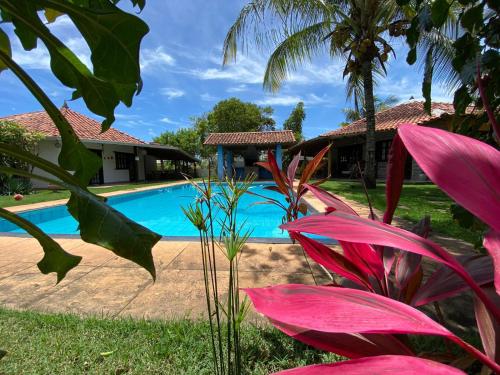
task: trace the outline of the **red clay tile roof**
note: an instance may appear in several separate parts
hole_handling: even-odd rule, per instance
[[[387,131],[397,129],[400,124],[411,123],[421,124],[438,118],[444,114],[454,114],[453,104],[449,103],[432,103],[431,115],[425,112],[423,105],[423,101],[410,101],[376,113],[376,131]],[[331,137],[335,138],[360,134],[364,134],[366,130],[366,122],[364,118],[351,123],[344,127],[322,134],[321,137]]]
[[[211,133],[204,142],[204,145],[259,145],[282,144],[288,144],[296,142],[293,132],[290,130],[284,130],[282,131],[274,131],[252,132],[221,133]]]
[[[68,108],[64,107],[60,110],[81,140],[92,140],[108,142],[127,143],[141,145],[146,143],[114,128],[112,128],[101,134],[101,124],[95,120],[74,111]],[[14,122],[25,127],[29,130],[41,133],[48,137],[60,137],[59,133],[55,125],[45,111],[39,111],[0,118],[0,121],[9,121]]]

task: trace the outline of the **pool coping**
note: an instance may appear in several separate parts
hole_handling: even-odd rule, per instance
[[[99,194],[99,195],[107,198],[121,195],[137,193],[169,187],[185,185],[191,183],[188,181],[177,181],[175,182],[142,187],[135,189],[129,189]],[[3,208],[14,213],[22,213],[36,210],[61,206],[67,203],[68,199],[57,200]],[[245,242],[250,243],[286,244],[291,244],[294,242],[289,238],[259,237],[251,237]],[[321,202],[308,193],[302,199],[312,213],[318,213],[322,210],[319,206]],[[162,236],[160,241],[175,241],[186,242],[199,241],[199,237],[195,236]],[[51,238],[62,239],[81,239],[80,234],[50,234]],[[26,238],[33,238],[27,233],[0,232],[0,236]],[[334,240],[330,241],[321,241],[328,244],[333,244],[338,243]],[[260,182],[274,182],[271,180],[257,181]]]

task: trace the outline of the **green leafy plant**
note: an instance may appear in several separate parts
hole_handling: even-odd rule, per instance
[[[211,338],[214,369],[216,374],[242,374],[241,331],[241,325],[248,311],[249,303],[246,298],[242,302],[239,292],[239,284],[238,263],[245,244],[251,232],[243,227],[245,223],[238,223],[237,214],[239,200],[249,189],[255,177],[249,176],[244,181],[240,181],[226,177],[225,181],[213,183],[209,174],[208,180],[199,184],[191,182],[200,195],[196,203],[182,209],[187,217],[199,231],[199,235],[203,270],[207,310],[211,331]],[[229,276],[226,301],[222,299],[221,277],[217,270],[216,254],[223,254],[229,264]]]
[[[17,37],[25,50],[30,51],[36,48],[39,42],[43,43],[49,52],[52,71],[62,84],[73,89],[72,99],[82,98],[88,108],[96,114],[104,117],[102,131],[108,129],[114,121],[114,111],[120,102],[130,107],[134,95],[140,92],[142,86],[139,63],[139,51],[141,40],[148,31],[148,26],[137,16],[125,12],[116,6],[117,2],[100,1],[86,2],[82,1],[26,0],[0,0],[0,17],[3,24],[13,24],[15,36],[10,36],[0,27],[0,73],[8,68],[41,105],[59,130],[62,146],[57,165],[43,159],[12,143],[0,143],[0,152],[3,157],[36,167],[48,173],[49,177],[37,175],[28,170],[20,170],[11,166],[0,166],[0,173],[43,180],[57,186],[62,186],[72,193],[67,206],[70,213],[79,223],[80,233],[82,240],[105,247],[120,256],[135,262],[145,268],[155,277],[155,271],[151,250],[160,236],[130,220],[106,204],[105,199],[97,196],[87,189],[88,182],[100,168],[102,161],[83,145],[66,119],[46,94],[25,70],[20,67],[12,57],[11,38]],[[15,223],[36,238],[42,246],[46,256],[37,264],[43,273],[56,272],[59,282],[69,270],[79,264],[80,258],[67,253],[53,240],[33,224],[4,209],[0,209],[0,216]],[[89,47],[93,69],[89,69],[65,44],[50,31],[46,24],[62,16],[67,17],[75,26]],[[144,1],[131,0],[134,6],[144,7]]]
[[[0,143],[16,144],[22,149],[29,152],[36,153],[36,147],[39,141],[45,137],[41,133],[27,131],[24,127],[11,122],[0,121]],[[33,188],[29,179],[16,177],[4,174],[0,174],[0,195],[27,194],[31,193]],[[7,157],[0,153],[0,166],[9,167],[27,171],[31,171],[31,166],[27,163],[21,162],[14,158]]]
[[[468,112],[468,107],[472,105],[483,110],[476,122],[476,127],[488,123],[498,142],[500,141],[500,126],[498,120],[498,111],[500,104],[500,60],[499,49],[500,45],[499,30],[500,24],[499,5],[497,1],[462,0],[457,2],[446,0],[441,0],[432,2],[424,1],[413,2],[408,0],[398,0],[399,4],[412,7],[414,16],[407,34],[407,42],[412,52],[416,55],[416,47],[425,33],[434,31],[442,27],[446,21],[449,10],[453,8],[457,18],[456,22],[461,29],[450,50],[450,57],[454,74],[458,79],[454,96],[454,106],[457,114],[461,115]],[[433,76],[432,68],[424,78],[423,86],[423,93],[426,100],[426,107],[430,110],[431,95],[430,88]]]

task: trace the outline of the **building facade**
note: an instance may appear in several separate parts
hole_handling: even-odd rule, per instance
[[[159,161],[171,161],[179,171],[186,170],[188,166],[198,161],[195,157],[178,148],[172,146],[147,143],[130,135],[113,128],[101,133],[101,124],[95,120],[74,111],[65,106],[60,110],[84,145],[102,159],[102,167],[89,183],[96,185],[133,182],[157,179],[162,176],[158,169]],[[58,158],[61,147],[61,140],[58,130],[46,112],[39,111],[0,118],[0,122],[12,122],[22,126],[31,131],[43,134],[45,138],[38,143],[35,152],[40,157],[58,165]],[[32,180],[33,186],[37,188],[45,188],[49,185],[44,181]],[[33,172],[42,176],[50,177],[46,172],[35,168]]]

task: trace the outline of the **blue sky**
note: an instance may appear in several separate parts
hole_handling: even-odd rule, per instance
[[[120,106],[117,110],[115,127],[147,141],[166,130],[172,130],[190,126],[190,117],[206,113],[220,100],[233,97],[263,105],[270,105],[275,109],[274,116],[278,129],[299,100],[304,101],[306,110],[304,133],[308,139],[336,128],[343,119],[342,108],[347,106],[345,96],[345,82],[342,78],[343,63],[321,56],[297,70],[277,94],[266,93],[261,86],[267,56],[252,50],[246,55],[240,55],[237,63],[222,68],[222,45],[227,31],[246,2],[218,0],[155,1],[149,0],[145,9],[139,16],[147,22],[151,30],[142,44],[141,62],[144,87],[131,108]],[[421,71],[415,66],[408,66],[405,61],[406,49],[402,41],[394,41],[397,58],[389,61],[388,77],[379,81],[375,93],[381,97],[395,95],[403,102],[412,97],[421,98]],[[37,81],[58,106],[70,99],[71,91],[60,84],[50,73],[48,55],[42,44],[34,51],[24,53],[11,30],[7,30],[14,41],[14,57]],[[0,116],[39,110],[40,106],[10,72],[0,74]],[[87,48],[67,18],[61,18],[50,28],[90,66]],[[440,101],[450,101],[451,97],[443,87],[433,85],[433,99]],[[96,118],[84,107],[82,100],[68,102],[71,108]]]

